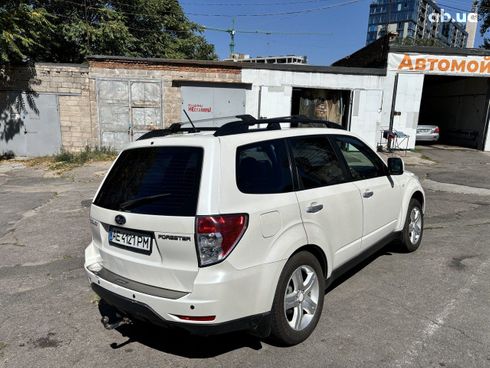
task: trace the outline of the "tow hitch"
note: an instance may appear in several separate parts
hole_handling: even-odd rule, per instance
[[[126,317],[122,317],[118,316],[119,320],[113,323],[110,323],[110,318],[107,316],[103,316],[101,320],[101,322],[103,325],[105,329],[110,330],[115,329],[121,326],[126,325],[132,324],[132,321],[128,318]]]

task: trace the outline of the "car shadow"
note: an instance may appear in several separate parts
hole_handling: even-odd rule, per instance
[[[219,335],[207,336],[198,336],[179,329],[165,328],[137,322],[133,324],[119,327],[117,330],[123,337],[127,337],[127,340],[121,343],[113,343],[110,345],[112,349],[121,349],[132,343],[139,343],[161,352],[188,358],[212,358],[242,348],[249,348],[254,350],[258,350],[262,349],[262,344],[259,338],[245,332],[237,332]]]
[[[133,343],[139,343],[156,350],[170,354],[188,358],[212,358],[242,348],[249,348],[257,351],[262,349],[262,342],[275,346],[281,347],[269,339],[262,339],[245,332],[236,332],[219,335],[203,336],[193,335],[183,330],[175,328],[165,328],[144,323],[136,322],[135,323],[121,326],[115,329],[123,336],[127,338],[124,342],[118,343],[114,342],[110,344],[112,349],[122,349]],[[334,280],[325,292],[327,294],[380,257],[390,255],[394,253],[401,253],[398,242],[392,242],[354,266]],[[99,309],[103,308],[103,305],[99,305]]]
[[[438,141],[416,141],[416,147],[419,146],[432,146],[440,144],[441,143],[438,139]]]

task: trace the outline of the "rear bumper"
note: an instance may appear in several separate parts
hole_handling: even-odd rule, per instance
[[[141,302],[126,298],[103,288],[96,284],[92,284],[92,288],[96,294],[117,312],[134,320],[153,324],[164,328],[174,327],[183,329],[193,334],[204,335],[213,335],[245,330],[253,332],[260,336],[267,337],[270,332],[270,312],[255,315],[221,323],[213,324],[180,323],[173,321],[164,320],[149,306]]]
[[[86,273],[92,286],[99,296],[107,302],[131,317],[138,319],[133,310],[126,311],[129,299],[131,306],[139,305],[144,307],[146,317],[142,319],[161,325],[179,325],[184,328],[188,325],[194,325],[188,329],[197,330],[211,330],[224,323],[230,323],[234,330],[236,324],[241,328],[255,327],[258,316],[262,317],[270,312],[278,280],[286,260],[257,266],[239,270],[226,261],[210,267],[200,268],[194,280],[192,290],[183,291],[179,290],[171,290],[143,284],[116,274],[104,269],[93,272],[93,264],[103,262],[98,255],[98,249],[91,243],[85,252],[85,267]],[[197,317],[210,316],[216,316],[212,321],[198,321],[179,318],[179,316]],[[246,322],[237,323],[236,321],[246,318]],[[223,327],[224,331],[232,327]],[[116,301],[110,303],[109,298]]]
[[[421,141],[434,142],[439,140],[439,134],[437,133],[433,133],[435,134],[417,134],[416,137],[416,141]]]

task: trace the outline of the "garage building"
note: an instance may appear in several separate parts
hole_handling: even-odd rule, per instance
[[[374,148],[383,143],[385,131],[396,131],[403,143],[399,148],[414,149],[418,123],[439,125],[442,143],[489,151],[490,52],[482,49],[468,49],[392,46],[386,37],[329,66],[267,64],[209,61],[153,59],[101,56],[90,57],[85,65],[39,64],[28,75],[20,68],[14,69],[8,83],[0,86],[0,96],[3,103],[0,114],[0,153],[11,150],[18,155],[56,154],[61,149],[76,151],[88,146],[106,146],[119,150],[148,130],[166,127],[175,122],[187,121],[184,109],[193,120],[203,125],[219,125],[241,114],[267,118],[299,114],[332,121],[360,135]],[[9,103],[11,94],[30,108],[24,111],[16,111],[16,103]],[[28,144],[30,137],[51,137],[35,140],[35,144]]]
[[[120,148],[150,129],[163,127],[179,121],[187,121],[184,109],[197,125],[218,126],[242,114],[268,118],[298,114],[331,120],[346,128],[359,132],[374,146],[376,142],[375,130],[368,127],[379,125],[385,76],[385,70],[378,68],[366,68],[276,64],[260,64],[228,62],[127,58],[121,57],[98,56],[89,58],[90,77],[95,81],[93,94],[97,97],[97,130],[102,145]]]
[[[490,151],[489,129],[490,75],[490,50],[474,49],[388,46],[379,43],[374,47],[368,46],[352,55],[339,61],[335,65],[360,67],[366,65],[386,68],[385,95],[381,117],[382,126],[401,131],[410,136],[408,148],[414,148],[417,125],[437,125],[440,129],[440,143]]]

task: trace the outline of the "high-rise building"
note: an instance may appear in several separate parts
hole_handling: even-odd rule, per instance
[[[471,17],[471,19],[467,19],[466,27],[466,31],[468,34],[466,47],[469,48],[473,48],[474,46],[478,23],[478,0],[473,0],[472,10],[472,14],[471,14],[466,17]]]
[[[457,14],[457,17],[445,11],[432,0],[373,0],[370,6],[366,44],[368,44],[389,33],[397,33],[399,40],[423,44],[429,44],[453,47],[466,47],[468,35],[465,29],[463,14]]]

